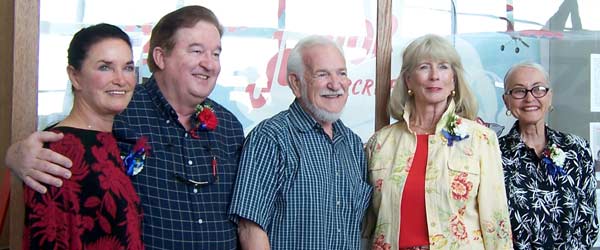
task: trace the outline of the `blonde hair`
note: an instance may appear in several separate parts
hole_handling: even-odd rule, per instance
[[[464,69],[460,57],[454,47],[447,40],[440,36],[432,34],[428,34],[417,38],[406,47],[403,53],[401,70],[391,95],[388,107],[390,113],[393,118],[402,122],[405,109],[410,108],[413,114],[415,103],[414,97],[408,95],[408,90],[404,80],[416,67],[422,60],[427,59],[446,62],[450,64],[454,73],[455,91],[455,95],[448,98],[449,102],[452,98],[456,104],[455,112],[461,116],[472,120],[476,118],[478,110],[476,98],[472,93],[465,78]]]

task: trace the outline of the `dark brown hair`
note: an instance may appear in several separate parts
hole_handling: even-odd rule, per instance
[[[129,36],[122,30],[118,27],[107,23],[101,23],[84,28],[75,33],[70,43],[68,50],[68,65],[72,66],[75,70],[80,70],[83,62],[86,58],[89,50],[93,45],[109,38],[119,39],[125,42],[131,50],[132,47]]]
[[[186,6],[169,13],[160,19],[158,23],[153,27],[150,39],[150,45],[148,53],[148,66],[151,72],[155,72],[158,68],[153,57],[153,49],[160,46],[168,55],[175,45],[174,37],[176,32],[181,28],[190,28],[196,25],[200,21],[204,21],[212,24],[217,28],[221,38],[223,34],[223,28],[214,14],[211,10],[202,6],[194,5]]]

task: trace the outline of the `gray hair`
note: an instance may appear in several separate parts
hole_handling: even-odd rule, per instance
[[[550,85],[549,73],[547,71],[541,64],[535,62],[529,61],[524,61],[515,64],[511,66],[507,72],[504,77],[504,88],[505,92],[507,91],[508,83],[507,81],[510,76],[516,69],[523,68],[532,68],[542,73],[548,85]]]
[[[330,39],[324,36],[316,35],[311,35],[300,40],[292,50],[289,55],[287,62],[287,74],[285,75],[296,74],[303,83],[304,79],[303,77],[305,68],[303,58],[303,54],[305,49],[318,45],[329,45],[333,46],[338,49],[341,55],[344,56],[343,49],[337,44]],[[290,85],[288,81],[288,85]]]

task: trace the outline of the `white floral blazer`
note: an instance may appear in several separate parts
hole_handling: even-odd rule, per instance
[[[454,142],[452,146],[448,146],[448,141],[442,132],[444,128],[447,132],[447,122],[454,113],[454,104],[451,103],[437,125],[435,134],[429,136],[428,155],[425,180],[426,212],[430,245],[430,249],[458,249],[462,250],[475,249],[512,249],[511,230],[504,185],[501,156],[496,135],[493,131],[473,121],[461,118],[460,129],[468,134],[467,138]],[[416,135],[407,126],[410,115],[407,111],[404,115],[404,120],[383,128],[372,136],[368,142],[366,149],[368,161],[369,180],[374,188],[373,197],[366,216],[364,235],[372,240],[372,249],[398,249],[401,199],[406,180],[416,148]]]

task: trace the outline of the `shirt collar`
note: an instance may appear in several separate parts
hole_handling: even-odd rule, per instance
[[[152,76],[147,82],[143,84],[147,90],[152,102],[156,105],[158,109],[164,117],[168,117],[175,121],[178,121],[178,116],[176,111],[172,107],[162,93],[159,88],[157,84],[156,79]],[[207,97],[202,104],[210,105],[213,109],[215,108],[213,102]]]
[[[450,115],[454,114],[455,110],[455,104],[453,100],[451,100],[448,105],[447,109],[446,110],[441,117],[436,125],[435,133],[436,133],[445,127],[448,119],[450,118]],[[412,108],[413,104],[412,102],[407,102],[405,106],[403,117],[403,119],[407,125],[408,130],[412,132],[409,125],[410,120],[411,112],[415,108]]]
[[[152,101],[157,107],[164,117],[169,117],[175,121],[179,120],[176,112],[168,102],[160,90],[154,77],[152,76],[147,82],[143,84],[147,90],[150,97]]]
[[[506,136],[509,141],[510,145],[517,145],[520,147],[524,147],[526,146],[524,142],[522,140],[520,134],[519,122],[517,119],[513,125],[511,129]],[[557,144],[560,140],[560,134],[556,131],[545,125],[545,132],[546,140],[547,142],[545,147],[548,148],[553,144]]]
[[[561,139],[561,133],[545,125],[546,134],[547,140],[547,148],[548,148],[554,144],[560,145]]]

